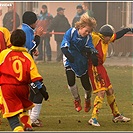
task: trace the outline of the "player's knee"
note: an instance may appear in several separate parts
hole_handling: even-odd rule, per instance
[[[112,88],[108,90],[107,89],[106,93],[109,97],[111,95],[114,94],[114,90]]]
[[[76,84],[72,81],[69,81],[68,84],[70,87],[75,85]]]
[[[74,86],[75,84],[75,80],[71,78],[71,80],[69,77],[68,82],[69,87],[70,86]]]
[[[105,90],[101,90],[103,91],[99,91],[97,95],[98,96],[104,98],[105,94]]]

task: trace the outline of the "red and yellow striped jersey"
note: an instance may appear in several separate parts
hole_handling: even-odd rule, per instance
[[[103,64],[105,62],[108,49],[108,45],[112,42],[114,42],[116,38],[116,34],[113,34],[113,35],[110,39],[108,43],[104,43],[103,37],[100,33],[92,32],[92,39],[94,47],[98,50],[98,60],[99,64]]]
[[[15,85],[24,84],[28,84],[32,82],[38,81],[42,81],[43,80],[42,76],[38,73],[38,70],[34,61],[30,54],[27,52],[26,48],[22,47],[19,47],[13,46],[9,48],[4,50],[0,53],[0,85],[3,84],[17,84]]]
[[[0,52],[8,47],[12,46],[11,45],[10,40],[10,35],[11,35],[8,29],[4,27],[0,27]]]

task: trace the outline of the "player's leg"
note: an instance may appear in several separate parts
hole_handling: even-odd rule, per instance
[[[20,120],[24,127],[24,131],[33,131],[33,129],[31,125],[31,121],[29,116],[27,112],[26,111],[19,114],[19,116]]]
[[[78,111],[78,112],[82,109],[81,105],[81,101],[80,96],[78,90],[78,88],[75,82],[75,77],[76,79],[75,74],[71,69],[72,68],[66,68],[66,74],[68,85],[68,87],[74,99],[74,103],[76,111]]]
[[[84,88],[85,96],[84,110],[85,112],[89,112],[89,111],[91,108],[91,97],[92,89],[89,78],[88,73],[87,73],[80,78],[83,88]]]
[[[113,120],[112,118],[113,122],[115,122],[115,123],[120,121],[121,122],[126,122],[130,121],[130,118],[128,118],[122,115],[121,114],[119,111],[118,107],[116,103],[115,94],[114,96],[114,91],[112,88],[106,91],[107,97],[107,101],[112,111],[113,116]]]
[[[18,117],[18,115],[16,115],[12,117],[8,117],[7,119],[9,123],[12,130],[12,131],[17,132],[25,131],[24,130],[22,126],[21,127]]]
[[[116,116],[121,113],[119,111],[118,109],[118,106],[117,106],[114,94],[112,87],[111,89],[110,89],[106,91],[107,97],[107,101],[112,111],[113,116]]]
[[[109,78],[107,74],[107,72],[103,65],[100,65],[96,67],[92,66],[89,67],[89,72],[88,70],[90,78],[93,89],[93,93],[97,93],[97,95],[94,100],[94,105],[92,113],[92,117],[91,118],[88,122],[92,125],[96,126],[100,126],[100,125],[97,120],[98,118],[99,111],[102,107],[103,102],[105,94],[105,92],[111,85]]]
[[[98,120],[98,118],[99,112],[102,107],[103,102],[105,94],[105,91],[99,91],[97,94],[97,95],[94,100],[94,105],[91,118],[88,122],[90,122],[88,123],[94,126],[100,126],[100,125],[97,120]]]
[[[42,126],[42,123],[39,119],[40,112],[41,110],[43,98],[42,94],[40,93],[38,89],[37,88],[35,94],[31,88],[31,93],[29,94],[33,96],[30,96],[34,99],[31,99],[32,101],[35,105],[29,112],[30,117],[31,121],[33,127],[38,127]]]

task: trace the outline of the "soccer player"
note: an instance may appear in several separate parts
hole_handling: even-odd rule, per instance
[[[37,56],[38,54],[37,49],[36,49],[40,42],[40,37],[43,33],[43,28],[41,27],[36,28],[37,24],[37,17],[35,13],[31,11],[28,11],[24,12],[24,13],[22,17],[22,23],[23,21],[22,26],[22,30],[25,32],[26,36],[26,41],[25,46],[28,50],[31,55],[34,56],[32,55]]]
[[[0,52],[5,49],[11,46],[10,39],[10,31],[8,29],[4,27],[0,27]],[[0,111],[1,113],[2,105],[2,98],[0,93]],[[1,119],[0,122],[1,124]]]
[[[34,107],[34,103],[29,100],[29,92],[30,90],[29,85],[32,81],[36,86],[36,87],[40,92],[44,92],[42,94],[46,101],[48,98],[48,94],[46,90],[46,88],[42,81],[44,81],[42,77],[38,72],[37,68],[34,61],[32,57],[24,46],[26,40],[26,36],[24,31],[20,29],[16,29],[18,30],[13,31],[11,35],[11,42],[12,46],[10,48],[3,50],[0,54],[0,81],[2,101],[2,110],[3,118],[7,118],[8,121],[12,130],[17,132],[20,131],[32,131],[33,129],[31,125],[30,118],[27,112],[27,110],[28,110]],[[23,128],[20,122],[19,123],[19,118],[22,123],[24,127]]]
[[[105,96],[106,94],[107,100],[107,101],[112,111],[113,117],[113,122],[127,122],[131,119],[124,116],[120,113],[117,105],[115,99],[114,90],[110,81],[109,77],[103,64],[105,61],[109,43],[114,41],[120,38],[125,34],[130,31],[132,31],[133,33],[133,29],[127,28],[121,30],[115,33],[114,29],[111,25],[105,24],[107,25],[104,25],[100,28],[99,33],[94,32],[92,33],[92,37],[93,43],[95,47],[98,52],[98,66],[94,66],[91,61],[90,59],[89,61],[88,70],[88,74],[90,77],[91,83],[93,88],[93,92],[96,93],[96,96],[94,100],[94,104],[91,119],[88,121],[90,125],[96,126],[100,126],[100,125],[97,120],[98,120],[98,117],[99,111],[102,107],[102,104]]]
[[[83,15],[82,15],[79,21],[75,23],[75,28],[70,28],[65,34],[61,44],[61,49],[63,53],[63,61],[66,73],[67,80],[68,84],[68,87],[74,99],[75,110],[78,112],[82,109],[80,96],[78,90],[75,79],[76,77],[80,78],[81,82],[85,92],[84,111],[87,112],[90,110],[91,106],[91,96],[92,90],[87,71],[88,67],[88,58],[84,53],[88,51],[91,52],[91,57],[94,66],[97,65],[97,55],[96,57],[97,52],[92,43],[92,38],[90,34],[92,32],[96,25],[96,23],[95,19],[91,18],[86,14],[85,14]]]
[[[0,27],[0,52],[8,47],[12,46],[11,45],[10,40],[10,32],[7,28],[3,27]]]
[[[38,56],[39,53],[38,52],[37,47],[40,43],[40,38],[43,33],[43,28],[41,27],[36,28],[37,24],[37,17],[35,13],[30,11],[26,11],[26,13],[25,11],[22,17],[22,30],[25,32],[26,36],[26,40],[25,47],[28,49],[29,53],[33,56],[31,57]],[[32,124],[33,127],[38,127],[42,126],[42,122],[39,119],[39,117],[42,105],[43,97],[41,93],[36,89],[36,93],[35,90],[34,92],[32,88],[34,88],[34,84],[33,83],[29,84],[31,85],[30,95],[30,99],[35,105],[35,107],[34,107],[29,111]]]

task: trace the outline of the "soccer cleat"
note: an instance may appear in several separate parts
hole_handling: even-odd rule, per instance
[[[33,129],[31,125],[27,124],[25,125],[24,126],[24,131],[33,131]]]
[[[96,118],[92,118],[87,122],[91,125],[96,126],[100,126],[100,125],[97,120]]]
[[[42,127],[43,125],[42,126],[42,121],[38,119],[36,120],[31,124],[33,128],[34,127]]]
[[[132,119],[122,116],[124,115],[120,115],[118,116],[113,118],[112,120],[114,123],[121,122],[128,122]]]
[[[75,100],[74,103],[76,111],[78,112],[82,110],[81,104],[81,100],[77,100],[79,101]]]
[[[84,110],[85,112],[89,112],[91,108],[91,100],[89,99],[85,99]]]

